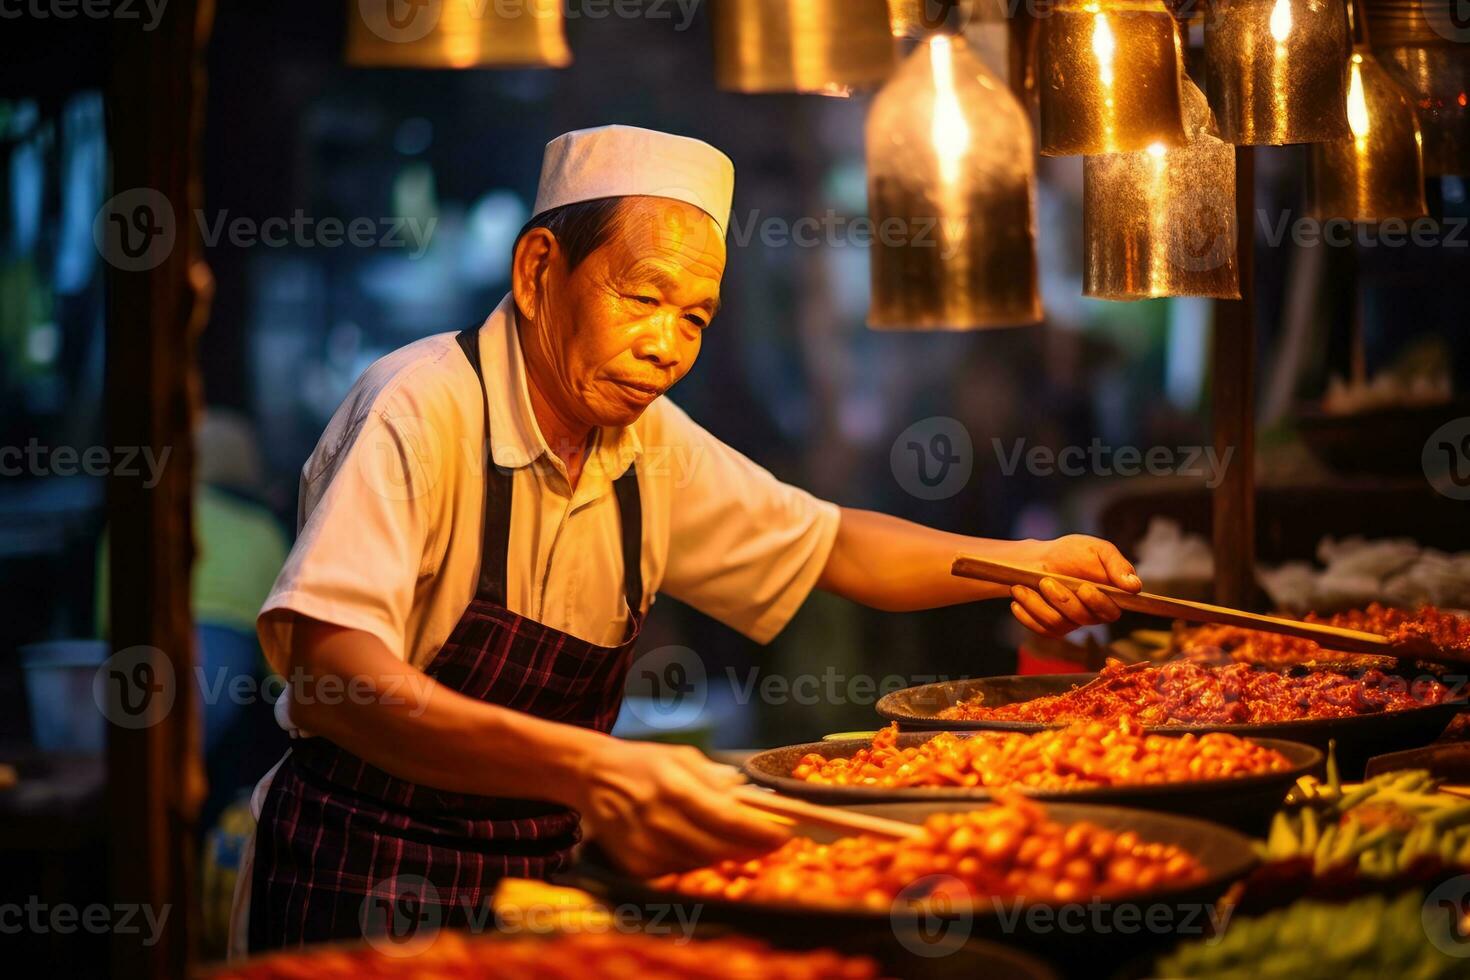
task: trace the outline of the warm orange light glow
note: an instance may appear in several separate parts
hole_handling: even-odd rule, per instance
[[[950,38],[946,35],[937,35],[931,41],[933,78],[936,92],[931,129],[931,133],[943,181],[948,186],[958,182],[960,168],[970,145],[971,133],[958,99],[954,83],[954,71]]]
[[[1290,36],[1293,24],[1291,5],[1291,0],[1277,0],[1269,20],[1269,27],[1272,37],[1279,43],[1284,43]]]
[[[1346,111],[1350,127],[1356,140],[1361,144],[1366,142],[1370,129],[1370,119],[1365,97],[1362,75],[1362,54],[1354,53],[1351,57],[1349,87],[1346,105]]]
[[[1094,24],[1092,36],[1092,49],[1098,60],[1100,74],[1104,85],[1111,86],[1113,82],[1113,61],[1116,48],[1116,42],[1105,14],[1097,13],[1094,17]]]

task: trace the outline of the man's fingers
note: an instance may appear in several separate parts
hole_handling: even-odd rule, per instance
[[[1053,632],[1040,624],[1017,602],[1013,601],[1010,606],[1012,614],[1025,628],[1041,636],[1049,637],[1053,636]]]
[[[1080,626],[1092,625],[1098,621],[1091,611],[1071,590],[1051,578],[1043,578],[1039,584],[1041,595],[1051,606],[1074,624]]]
[[[1028,613],[1034,621],[1042,627],[1041,632],[1053,636],[1060,636],[1075,628],[1075,624],[1049,605],[1038,592],[1022,586],[1014,586],[1011,591],[1013,599]]]
[[[683,759],[685,770],[709,788],[717,790],[727,790],[743,784],[747,781],[743,773],[736,767],[716,762],[698,753]]]
[[[1074,593],[1087,607],[1098,622],[1115,622],[1121,615],[1121,609],[1112,598],[1090,584],[1084,584]]]
[[[711,831],[717,839],[725,842],[726,857],[733,850],[763,853],[780,846],[791,836],[783,827],[736,802],[728,792],[712,791],[691,778],[680,775],[671,778],[671,799],[691,824]]]
[[[1096,548],[1096,553],[1106,570],[1108,578],[1113,585],[1131,592],[1140,592],[1143,586],[1132,564],[1112,545],[1106,542],[1099,542]]]

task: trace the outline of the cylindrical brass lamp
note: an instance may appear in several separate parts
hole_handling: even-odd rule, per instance
[[[1037,80],[1040,104],[1040,151],[1046,155],[1102,154],[1141,150],[1153,144],[1177,145],[1185,142],[1179,86],[1179,58],[1174,19],[1160,0],[1057,0],[1049,15],[1040,19]]]
[[[1133,300],[1167,296],[1198,296],[1233,299],[1241,296],[1236,261],[1235,148],[1215,136],[1207,99],[1188,77],[1182,78],[1187,145],[1169,148],[1159,144],[1141,152],[1087,157],[1084,163],[1084,294],[1110,300]]]
[[[474,3],[463,0],[350,0],[347,63],[361,67],[437,68],[524,67],[566,67],[572,59],[564,34],[564,15],[560,0],[517,0],[516,4]]]
[[[890,22],[893,36],[903,38],[923,38],[949,27],[962,26],[955,22],[962,20],[968,0],[887,0],[890,14]]]
[[[1373,51],[1387,72],[1408,91],[1417,113],[1423,139],[1423,165],[1427,175],[1470,175],[1470,21],[1456,17],[1456,0],[1368,0],[1366,10]]]
[[[795,92],[846,95],[853,89],[881,85],[893,72],[896,54],[886,0],[718,0],[713,4],[716,80],[721,89],[749,93]]]
[[[1340,139],[1350,134],[1344,110],[1346,102],[1347,60],[1350,50],[1344,0],[1213,0],[1205,16],[1206,91],[1221,137],[1240,145],[1279,145]]]
[[[1390,77],[1371,52],[1363,17],[1354,9],[1355,46],[1349,62],[1350,75],[1345,111],[1353,134],[1348,138],[1313,145],[1310,171],[1311,213],[1320,220],[1339,218],[1360,222],[1379,222],[1389,218],[1415,218],[1427,214],[1423,183],[1422,138],[1414,109],[1406,92]]]
[[[866,127],[870,219],[874,228],[871,255],[872,297],[868,325],[878,329],[969,329],[1037,322],[1041,316],[1035,249],[1035,156],[1030,124],[1019,103],[958,36],[938,35],[918,47],[875,98]]]

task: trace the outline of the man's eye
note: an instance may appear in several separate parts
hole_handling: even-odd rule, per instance
[[[708,323],[703,318],[693,314],[687,314],[684,318],[700,329],[704,329]]]
[[[632,298],[637,302],[646,305],[655,306],[659,305],[659,301],[654,297],[639,295]]]

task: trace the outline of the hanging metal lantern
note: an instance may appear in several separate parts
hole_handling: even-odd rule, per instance
[[[1470,21],[1456,17],[1456,0],[1372,0],[1365,6],[1373,51],[1386,71],[1410,93],[1422,132],[1424,170],[1427,175],[1470,175],[1470,42]]]
[[[974,5],[992,3],[996,0],[887,0],[893,37],[921,39],[941,31],[961,29],[969,22]]]
[[[1370,51],[1364,19],[1354,10],[1354,42],[1345,112],[1353,134],[1349,138],[1313,145],[1311,156],[1311,212],[1320,220],[1339,218],[1360,222],[1377,222],[1390,218],[1415,218],[1427,215],[1422,158],[1422,138],[1415,112],[1407,93],[1396,84]]]
[[[1344,0],[1213,0],[1205,18],[1206,91],[1221,137],[1240,145],[1278,145],[1324,141],[1346,137],[1350,132],[1344,112],[1346,93],[1346,62],[1350,49]]]
[[[1057,0],[1049,15],[1040,19],[1038,75],[1041,153],[1050,156],[1140,151],[1153,144],[1177,145],[1185,142],[1179,87],[1179,54],[1173,17],[1159,0]]]
[[[878,329],[968,329],[1036,322],[1041,318],[1035,250],[1035,156],[1031,127],[1019,103],[958,36],[938,35],[917,48],[875,98],[866,128],[870,218],[874,229],[871,256],[872,296],[868,325]]]
[[[517,0],[515,4],[473,3],[462,0],[350,0],[347,61],[352,66],[415,68],[564,67],[573,61],[564,32],[564,15],[560,0]]]
[[[1188,77],[1182,78],[1187,145],[1169,148],[1159,143],[1141,152],[1087,157],[1084,163],[1084,294],[1111,300],[1133,300],[1167,296],[1198,296],[1233,299],[1240,297],[1236,252],[1235,148],[1214,135],[1214,127],[1206,97]]]
[[[886,0],[719,0],[713,4],[716,82],[724,90],[749,93],[794,92],[845,95],[854,89],[879,85],[891,75],[895,64],[895,49]]]

